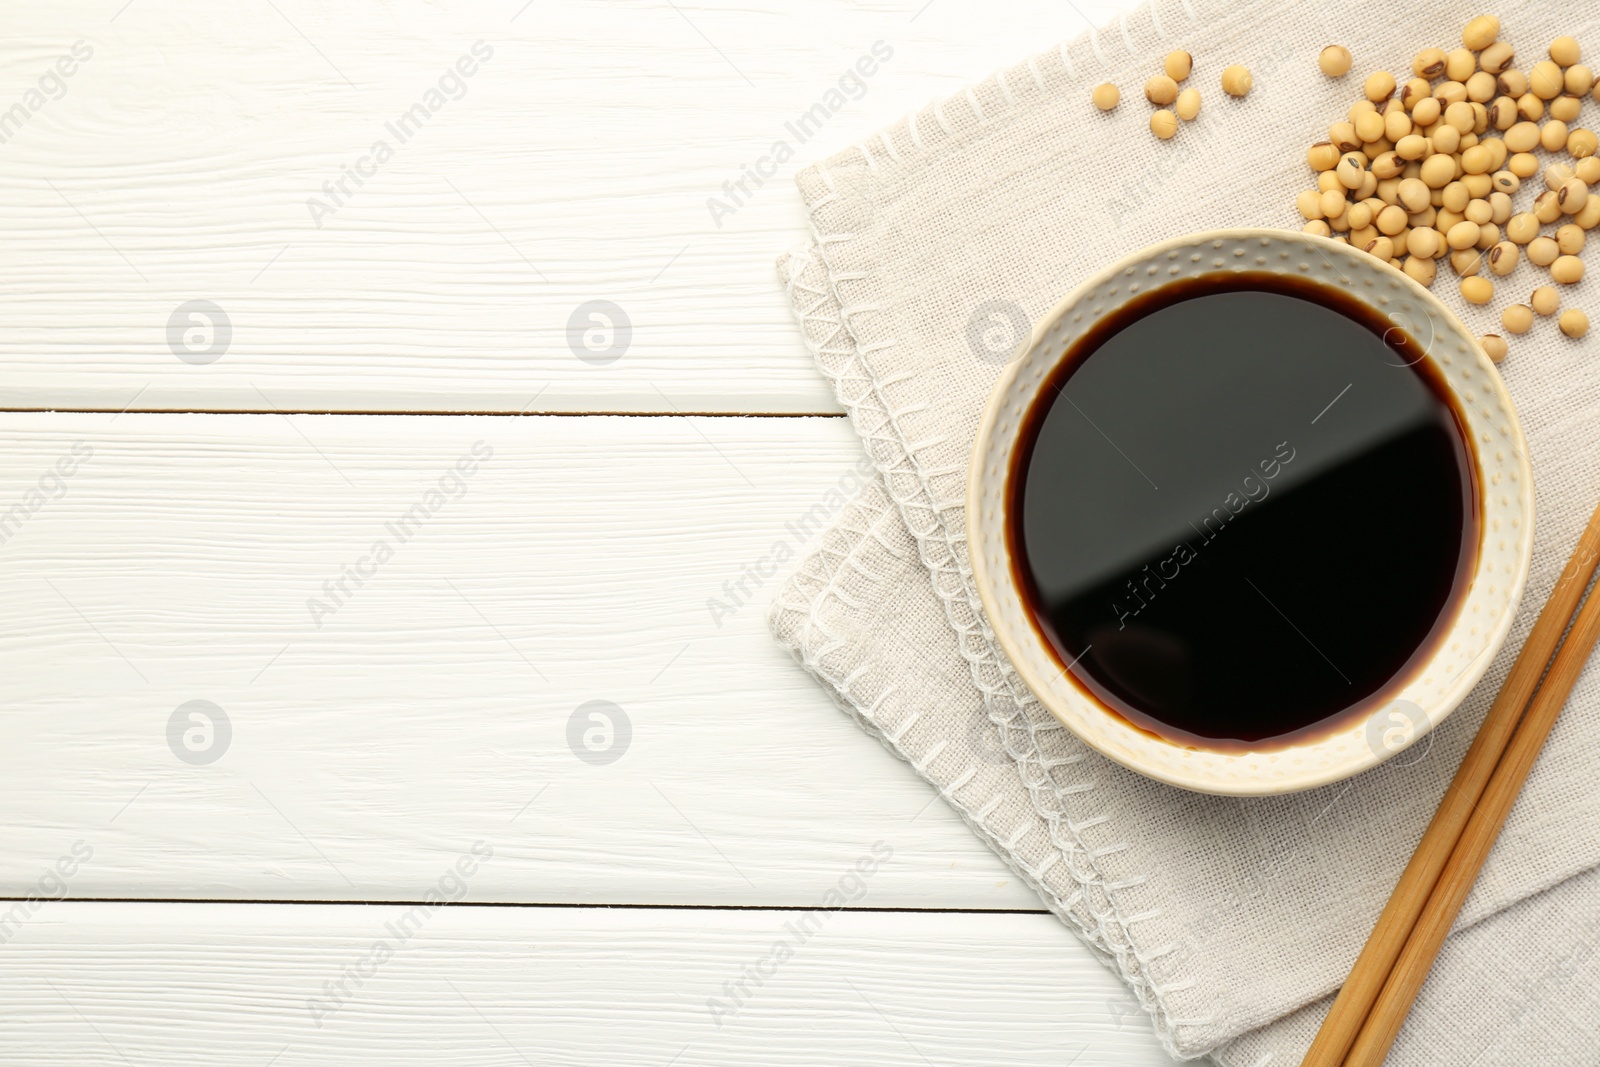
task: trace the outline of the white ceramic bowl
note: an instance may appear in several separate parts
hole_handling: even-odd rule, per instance
[[[1508,392],[1472,334],[1429,291],[1401,272],[1343,244],[1298,233],[1263,229],[1235,229],[1194,234],[1144,249],[1091,278],[1046,315],[1001,375],[980,422],[969,474],[967,518],[972,564],[984,608],[1000,644],[1032,692],[1068,728],[1104,755],[1142,774],[1189,790],[1230,795],[1274,794],[1302,790],[1346,778],[1404,750],[1444,719],[1479,681],[1507,635],[1529,573],[1534,517],[1533,490],[1525,440]],[[1024,414],[1044,381],[1077,337],[1125,301],[1171,282],[1217,272],[1266,271],[1307,279],[1356,295],[1421,342],[1459,402],[1473,439],[1483,512],[1481,544],[1470,586],[1436,652],[1392,702],[1332,735],[1285,747],[1243,751],[1211,751],[1185,747],[1140,730],[1092,699],[1066,671],[1028,614],[1011,564],[1006,511],[1006,485]]]

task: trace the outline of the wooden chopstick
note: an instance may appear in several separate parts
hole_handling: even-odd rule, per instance
[[[1475,881],[1504,824],[1550,732],[1600,636],[1600,597],[1597,593],[1587,599],[1496,768],[1345,1061],[1345,1067],[1374,1067],[1383,1061]]]
[[[1500,761],[1523,713],[1600,561],[1600,511],[1597,507],[1472,743],[1304,1060],[1301,1067],[1341,1067],[1387,982]]]

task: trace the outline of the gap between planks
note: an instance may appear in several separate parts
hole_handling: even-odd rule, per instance
[[[819,910],[838,910],[868,914],[1050,915],[1046,908],[919,907],[905,906],[851,906],[838,909],[827,909],[812,905],[761,905],[713,904],[527,902],[457,900],[444,902],[449,907],[491,909],[517,908],[559,910],[707,911],[716,912],[807,912]],[[410,907],[426,902],[419,899],[372,899],[217,898],[97,896],[53,898],[50,902],[82,904],[277,905],[306,906]],[[0,905],[37,899],[17,896],[0,896]]]
[[[759,418],[798,419],[805,418],[847,418],[846,413],[822,411],[806,412],[778,411],[711,411],[689,410],[654,411],[606,410],[580,411],[522,411],[506,409],[478,409],[463,411],[409,410],[390,409],[382,410],[319,408],[232,409],[188,408],[183,409],[76,407],[0,407],[0,414],[38,413],[43,414],[228,415],[328,415],[351,416],[505,417],[583,418],[592,417],[661,418],[694,417],[736,419]]]

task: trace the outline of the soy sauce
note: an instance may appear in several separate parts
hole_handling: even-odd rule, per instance
[[[1222,751],[1276,748],[1333,728],[1392,699],[1434,651],[1460,606],[1476,561],[1481,522],[1471,440],[1456,402],[1418,337],[1345,293],[1308,280],[1243,272],[1206,276],[1153,290],[1105,318],[1069,348],[1026,415],[1008,486],[1010,553],[1034,621],[1077,686],[1135,726],[1183,745]]]

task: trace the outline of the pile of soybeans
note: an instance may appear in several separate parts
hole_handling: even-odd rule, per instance
[[[1466,24],[1460,49],[1427,48],[1414,56],[1410,79],[1401,84],[1387,71],[1366,77],[1362,97],[1306,154],[1317,181],[1295,200],[1306,232],[1344,242],[1384,260],[1426,286],[1434,285],[1441,260],[1447,260],[1465,299],[1476,306],[1496,303],[1496,280],[1509,278],[1523,257],[1549,277],[1523,302],[1510,302],[1500,317],[1506,334],[1526,334],[1540,317],[1559,315],[1558,328],[1569,337],[1582,337],[1589,327],[1587,314],[1576,308],[1561,309],[1563,288],[1583,279],[1585,238],[1600,222],[1600,139],[1578,124],[1588,98],[1600,104],[1600,87],[1572,37],[1558,37],[1538,61],[1520,70],[1512,44],[1500,39],[1500,19],[1484,14]],[[1344,77],[1354,62],[1347,48],[1331,44],[1318,59],[1328,77]],[[1507,343],[1500,334],[1481,338],[1485,351],[1497,362],[1506,357]]]

